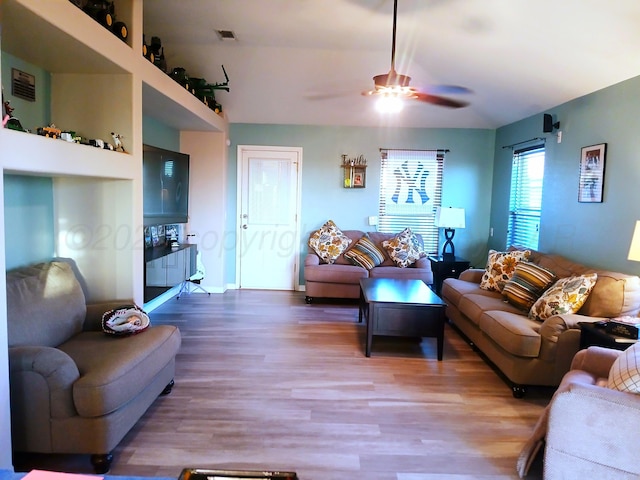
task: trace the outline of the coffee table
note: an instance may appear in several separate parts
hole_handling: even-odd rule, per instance
[[[442,361],[445,317],[445,302],[441,299],[421,280],[408,279],[364,278],[360,282],[359,322],[366,318],[366,356],[370,358],[373,335],[417,337],[437,337],[437,360]]]

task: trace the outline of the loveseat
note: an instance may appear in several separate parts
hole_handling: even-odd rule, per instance
[[[414,239],[417,243],[414,248],[421,253],[414,256],[415,260],[405,267],[398,266],[397,262],[392,259],[389,253],[389,249],[383,246],[383,242],[395,239],[405,233],[406,229],[396,234],[375,232],[366,232],[358,230],[344,230],[340,232],[350,240],[345,242],[344,250],[336,253],[336,257],[331,264],[322,259],[310,245],[305,261],[304,272],[306,299],[306,303],[312,303],[314,298],[327,298],[358,299],[360,290],[359,283],[360,279],[367,278],[419,279],[430,285],[434,282],[430,262],[423,251],[423,241],[421,235],[412,233]],[[354,262],[353,256],[359,248],[358,258],[361,254],[378,257],[378,261],[371,263],[368,257],[364,262],[360,259],[361,266]],[[315,233],[310,235],[310,241]],[[376,251],[371,255],[371,249]],[[368,241],[362,240],[364,236]]]
[[[166,325],[151,326],[135,335],[119,336],[105,333],[102,329],[102,314],[129,302],[102,303],[86,305],[81,279],[76,274],[77,268],[72,261],[51,261],[6,272],[6,281],[12,439],[14,452],[89,454],[97,474],[108,471],[112,457],[111,452],[160,394],[169,392],[173,383],[176,355],[181,343],[180,331],[175,327]]]
[[[519,268],[519,261],[511,264],[512,270],[538,267],[537,272],[549,272],[564,285],[560,293],[569,291],[571,282],[578,278],[596,279],[594,283],[582,299],[583,303],[575,313],[550,314],[544,319],[533,315],[531,319],[528,314],[541,303],[536,299],[532,307],[521,305],[521,298],[507,300],[499,287],[518,286],[515,277],[504,281],[504,285],[493,284],[499,290],[489,290],[481,287],[483,280],[500,270],[488,260],[486,269],[470,269],[462,273],[458,279],[449,278],[444,280],[441,295],[447,305],[446,312],[448,318],[488,360],[494,364],[511,383],[515,397],[522,397],[526,392],[526,385],[558,386],[563,376],[569,369],[572,359],[579,349],[580,337],[579,322],[592,322],[620,316],[636,316],[640,310],[640,277],[595,269],[573,262],[561,256],[534,251],[530,251],[530,255]],[[556,284],[544,292],[537,292],[537,296],[544,298],[552,289],[557,291]],[[546,307],[553,306],[553,302],[548,302]],[[567,294],[568,298],[573,299],[573,295]],[[493,252],[503,254],[511,252]]]

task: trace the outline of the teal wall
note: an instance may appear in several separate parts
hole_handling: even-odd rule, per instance
[[[51,259],[55,253],[53,205],[53,187],[51,178],[30,176],[12,175],[4,174],[4,183],[5,225],[4,224],[5,241],[6,268],[9,269]]]
[[[14,108],[13,116],[19,120],[24,128],[35,132],[38,127],[41,127],[49,124],[51,120],[50,102],[51,84],[51,80],[50,75],[47,71],[26,62],[3,51],[1,56],[2,84],[4,86],[3,93],[4,100],[10,101],[10,105]],[[11,93],[11,85],[12,67],[35,76],[36,96],[36,101],[32,102],[15,97]],[[2,106],[2,115],[4,116],[4,106]]]
[[[638,101],[640,94],[640,76],[547,110],[559,122],[563,140],[558,145],[556,133],[546,134],[545,172],[539,250],[559,254],[590,266],[635,274],[640,274],[640,264],[626,260],[635,222],[640,218],[640,137],[637,133]],[[496,135],[491,224],[494,228],[494,236],[489,243],[490,248],[501,249],[505,248],[512,151],[500,147],[542,135],[542,113],[497,129]],[[578,203],[578,184],[581,147],[607,142],[603,203]]]
[[[180,132],[174,128],[168,126],[151,117],[143,116],[143,143],[149,145],[175,151],[180,151]]]
[[[466,229],[457,231],[455,239],[456,253],[475,262],[485,262],[488,235],[495,131],[476,129],[404,129],[316,126],[243,124],[231,124],[229,133],[232,144],[229,150],[228,189],[229,205],[235,205],[237,190],[237,145],[249,145],[303,147],[301,195],[301,215],[300,262],[303,266],[308,235],[330,218],[342,229],[372,230],[366,219],[378,214],[380,162],[379,148],[430,149],[450,149],[445,158],[442,205],[466,208]],[[368,163],[365,189],[346,189],[342,187],[341,154],[352,156],[364,155]],[[229,266],[225,281],[230,284],[235,283],[235,250],[229,248],[225,264]],[[227,231],[235,232],[236,209],[227,213]],[[301,270],[300,282],[304,283]]]

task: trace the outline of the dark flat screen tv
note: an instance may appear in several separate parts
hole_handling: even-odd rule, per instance
[[[145,226],[154,225],[184,223],[188,223],[189,167],[189,155],[143,144],[143,213]]]

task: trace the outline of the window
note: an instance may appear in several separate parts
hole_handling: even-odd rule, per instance
[[[407,227],[423,236],[425,252],[436,252],[438,248],[438,229],[435,225],[435,210],[441,203],[442,178],[445,150],[395,150],[381,149],[381,174],[378,229],[382,232],[396,233]]]
[[[541,212],[544,166],[545,153],[543,145],[514,151],[511,184],[507,246],[515,245],[538,250],[538,241]]]

